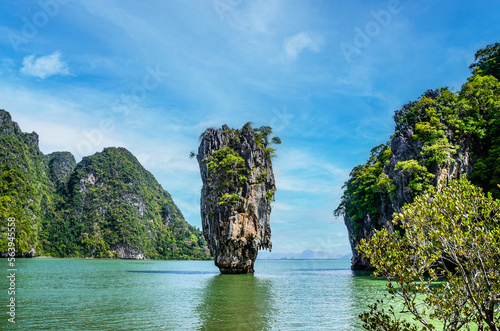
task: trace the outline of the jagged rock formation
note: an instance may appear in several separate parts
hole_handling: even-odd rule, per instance
[[[73,155],[68,152],[57,152],[45,155],[39,150],[37,133],[23,133],[17,123],[13,122],[8,112],[0,109],[0,256],[7,256],[7,219],[12,216],[17,220],[16,233],[16,256],[29,257],[40,255],[87,257],[115,257],[127,259],[210,259],[209,252],[201,232],[187,223],[168,192],[163,189],[150,172],[146,171],[130,152],[122,148],[107,148],[102,152],[85,158],[77,164]]]
[[[405,203],[411,203],[415,197],[432,186],[440,189],[452,180],[466,177],[475,185],[480,187],[495,198],[500,198],[500,101],[500,43],[495,43],[477,51],[475,55],[475,62],[469,67],[473,74],[457,93],[444,88],[426,91],[416,102],[411,102],[395,112],[394,119],[396,123],[395,132],[389,143],[374,148],[368,161],[365,165],[356,166],[351,172],[349,180],[344,185],[344,193],[339,206],[333,213],[337,216],[343,215],[349,234],[349,239],[353,253],[352,262],[352,269],[366,269],[371,267],[367,258],[358,252],[356,248],[362,239],[370,239],[375,231],[382,228],[393,230],[400,226],[391,222],[393,213],[398,212]]]
[[[348,215],[344,215],[344,221],[349,233],[349,239],[352,251],[352,269],[357,270],[370,269],[369,261],[364,255],[359,253],[356,248],[361,239],[369,239],[375,231],[384,228],[394,229],[392,218],[393,213],[398,211],[407,203],[411,203],[416,195],[409,185],[413,178],[412,174],[397,168],[397,164],[403,161],[416,160],[421,164],[427,164],[427,159],[424,152],[422,141],[414,138],[415,128],[413,124],[403,123],[398,123],[397,119],[406,116],[412,104],[407,104],[395,113],[396,124],[395,133],[390,142],[390,158],[388,163],[384,166],[383,171],[392,181],[394,188],[392,193],[380,192],[380,204],[376,207],[378,212],[378,220],[373,220],[368,213],[363,220],[361,226],[357,226]],[[463,139],[458,143],[459,147],[453,159],[449,163],[443,164],[434,163],[427,168],[433,176],[429,183],[437,188],[447,184],[452,180],[466,177],[472,173],[474,161],[471,157],[472,143],[470,139]],[[453,141],[452,132],[446,132],[448,141]]]
[[[372,150],[372,156],[366,165],[353,168],[350,179],[346,184],[342,203],[336,211],[336,215],[343,215],[352,251],[352,269],[357,270],[371,269],[369,260],[355,249],[361,240],[371,238],[374,232],[382,228],[394,229],[399,227],[392,223],[392,214],[400,210],[404,204],[412,202],[415,196],[431,185],[439,188],[453,180],[470,176],[474,171],[474,165],[487,144],[484,139],[474,134],[463,134],[460,127],[454,127],[452,120],[459,116],[442,105],[450,106],[450,99],[454,100],[458,98],[445,89],[427,91],[419,101],[409,103],[396,112],[394,118],[396,123],[395,132],[388,144],[377,147]]]
[[[201,195],[201,212],[203,232],[216,265],[222,273],[234,274],[239,273],[253,273],[255,260],[259,249],[272,249],[271,230],[269,220],[274,193],[276,189],[271,160],[274,150],[268,147],[269,142],[267,138],[271,132],[269,127],[263,127],[259,129],[252,129],[248,123],[240,130],[234,130],[225,125],[220,129],[209,129],[203,134],[197,157],[200,168],[203,185]],[[273,138],[273,141],[278,142],[280,138]]]

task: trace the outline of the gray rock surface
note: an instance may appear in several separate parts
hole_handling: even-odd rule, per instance
[[[130,245],[123,243],[119,243],[111,248],[112,251],[116,252],[116,253],[120,259],[144,259],[146,258],[143,252],[137,249],[132,248]]]

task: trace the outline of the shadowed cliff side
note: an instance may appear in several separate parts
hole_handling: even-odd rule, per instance
[[[210,128],[202,135],[197,157],[200,168],[203,185],[201,195],[201,212],[203,232],[216,265],[222,273],[253,273],[255,260],[259,249],[267,249],[271,250],[272,244],[270,240],[271,232],[269,221],[271,210],[271,203],[274,199],[275,183],[271,161],[275,150],[268,146],[273,143],[280,143],[279,138],[275,137],[269,142],[268,137],[271,133],[271,128],[267,127],[253,129],[248,122],[241,130],[234,130],[225,125],[220,129]]]

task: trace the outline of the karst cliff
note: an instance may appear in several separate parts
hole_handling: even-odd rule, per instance
[[[271,160],[275,150],[269,146],[273,143],[280,143],[279,138],[275,137],[270,141],[268,138],[272,130],[268,127],[253,129],[248,122],[242,129],[234,130],[225,125],[220,129],[209,128],[202,136],[197,156],[203,185],[201,193],[201,212],[203,232],[212,256],[216,265],[222,273],[231,274],[254,273],[254,265],[259,249],[272,249],[271,230],[269,221],[272,203],[276,189]]]
[[[410,102],[394,113],[395,130],[389,142],[373,148],[367,164],[355,166],[344,186],[344,193],[339,206],[334,213],[338,216],[343,216],[347,228],[352,251],[352,269],[370,269],[370,261],[362,254],[358,252],[357,247],[361,240],[371,238],[374,232],[382,228],[393,230],[399,228],[399,224],[392,224],[393,214],[399,212],[404,204],[413,202],[414,198],[432,186],[440,188],[448,184],[453,179],[466,178],[496,198],[500,197],[500,45],[496,43],[476,52],[476,62],[470,66],[474,73],[459,91],[452,91],[447,88],[428,90],[416,102]]]

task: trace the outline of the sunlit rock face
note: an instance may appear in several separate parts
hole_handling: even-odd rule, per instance
[[[271,154],[267,146],[267,138],[263,141],[261,136],[252,129],[233,130],[225,125],[220,129],[209,129],[203,134],[197,157],[200,168],[203,185],[201,195],[201,212],[203,232],[216,265],[222,273],[229,274],[254,273],[254,265],[259,249],[267,249],[271,250],[272,244],[270,240],[271,232],[269,221],[271,210],[271,203],[274,199],[275,183],[271,161]]]

